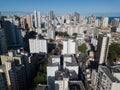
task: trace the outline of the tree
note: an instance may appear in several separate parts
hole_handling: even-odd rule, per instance
[[[63,37],[68,37],[69,36],[67,32],[57,32],[57,35],[62,37],[65,36]]]
[[[58,48],[62,49],[63,47],[63,45],[59,43],[58,46]]]
[[[49,42],[53,42],[54,40],[53,39],[49,39]]]
[[[42,29],[42,33],[47,33],[47,29],[43,30]]]
[[[78,50],[82,52],[83,54],[87,49],[87,47],[85,43],[81,44],[83,45],[78,46]]]
[[[38,34],[34,31],[30,31],[32,32],[29,32],[29,36],[32,37],[34,37]]]
[[[69,36],[67,32],[63,32],[63,35],[64,37],[68,37]]]
[[[77,34],[77,33],[73,33],[72,35],[74,40],[75,38],[76,40]]]
[[[112,43],[109,47],[108,56],[108,61],[109,63],[113,63],[114,60],[118,57],[120,57],[120,44],[116,43]]]
[[[77,33],[73,33],[72,36],[77,36]]]
[[[88,31],[84,31],[84,34],[88,33],[86,32]]]
[[[39,83],[42,84],[46,84],[47,78],[46,74],[47,76],[46,67],[47,66],[45,62],[44,64],[41,64],[39,68],[39,70],[37,74],[34,79],[34,83],[39,84]]]

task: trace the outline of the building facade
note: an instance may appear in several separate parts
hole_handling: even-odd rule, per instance
[[[63,41],[63,50],[62,54],[64,55],[65,54],[76,54],[77,52],[77,43],[75,41],[71,40],[66,40],[68,41]]]
[[[120,82],[118,78],[114,77],[110,71],[106,66],[102,66],[100,65],[98,69],[98,73],[97,84],[96,90],[119,90],[120,88]]]
[[[51,56],[48,61],[47,70],[47,82],[50,86],[51,90],[54,90],[55,88],[55,83],[54,85],[55,77],[55,72],[60,70],[67,69],[69,71],[75,71],[75,72],[78,76],[79,65],[78,67],[77,62],[74,56],[75,55],[63,55],[59,56],[61,55],[57,55],[55,56]]]
[[[43,39],[29,39],[29,43],[30,53],[40,53],[47,54],[47,40]]]
[[[5,34],[3,29],[1,27],[0,29],[0,54],[3,54],[7,52],[7,47]]]

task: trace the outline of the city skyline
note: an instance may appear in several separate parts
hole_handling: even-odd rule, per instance
[[[107,16],[120,16],[120,10],[117,8],[120,8],[119,4],[120,2],[119,0],[113,0],[115,1],[111,0],[74,0],[76,1],[72,0],[69,1],[65,0],[67,1],[61,0],[38,0],[40,1],[27,0],[23,1],[23,0],[18,1],[16,0],[12,0],[12,2],[9,0],[1,0],[0,7],[1,7],[0,10],[1,12],[9,14],[9,12],[14,12],[12,13],[16,12],[23,13],[29,12],[29,13],[35,10],[37,10],[41,12],[42,14],[46,14],[47,13],[51,10],[55,11],[57,13],[55,14],[60,14],[60,15],[68,13],[74,13],[76,11],[80,13],[82,15],[87,15],[87,16],[91,15],[104,16],[102,15]]]
[[[0,5],[0,67],[0,90],[120,90],[120,16],[119,5],[120,1],[116,0],[100,0],[78,0],[30,0],[5,0],[1,0]]]

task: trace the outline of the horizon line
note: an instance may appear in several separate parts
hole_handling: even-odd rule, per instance
[[[53,10],[50,10],[46,12],[41,11],[43,12],[40,11],[40,10],[26,11],[20,11],[18,10],[14,11],[16,10],[12,11],[6,11],[8,10],[4,11],[0,10],[1,14],[10,15],[14,14],[12,15],[18,14],[18,15],[22,14],[20,15],[25,14],[31,14],[35,11],[38,11],[43,15],[45,15],[49,13],[50,11],[54,11],[55,14],[60,15],[73,14],[75,13],[73,12],[77,12],[82,16],[89,16],[93,15],[98,16],[109,16],[107,17],[111,16],[120,17],[120,12],[83,12],[85,13],[76,11],[70,12],[57,12]]]

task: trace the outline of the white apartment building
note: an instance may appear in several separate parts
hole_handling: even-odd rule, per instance
[[[54,87],[55,74],[56,71],[59,70],[60,64],[60,56],[53,56],[49,58],[47,68],[47,84],[50,85],[51,90],[54,90],[55,86]]]
[[[53,24],[49,24],[47,32],[47,38],[49,39],[53,39],[54,41],[55,37],[55,26]]]
[[[68,39],[70,40],[63,41],[63,49],[62,53],[63,55],[66,54],[76,54],[77,52],[77,45],[76,41],[73,41],[72,39]]]
[[[83,44],[84,42],[85,44],[85,39],[84,41],[85,37],[85,35],[86,34],[82,33],[78,35],[77,35],[76,39],[79,45]]]
[[[36,11],[35,10],[33,15],[34,17],[34,27],[36,28],[40,28],[41,26],[41,21],[40,17],[41,19],[40,12]]]
[[[96,90],[120,90],[120,80],[118,78],[114,77],[110,70],[105,66],[99,66],[98,73],[97,85]],[[119,73],[120,73],[120,72],[119,71]],[[119,76],[120,78],[120,75]]]
[[[108,17],[102,17],[102,27],[108,27],[108,23],[109,19]]]
[[[120,32],[120,26],[119,25],[116,29],[116,32]]]
[[[29,43],[30,53],[42,53],[47,54],[47,40],[43,39],[29,39]]]
[[[66,69],[62,70],[60,72],[60,70],[55,72],[55,82],[54,80],[55,84],[55,90],[85,90],[84,86],[81,80],[80,82],[78,79],[78,76],[74,70],[70,71]]]
[[[109,37],[105,36],[104,36],[102,40],[102,44],[101,42],[102,46],[101,44],[101,50],[100,55],[99,64],[103,64],[106,63],[107,59],[106,61],[107,58],[109,46]]]
[[[55,88],[55,83],[54,85],[55,77],[55,72],[59,70],[67,69],[71,71],[71,70],[75,71],[75,72],[78,76],[78,73],[79,67],[75,58],[74,55],[65,55],[61,56],[59,55],[55,56],[56,55],[52,56],[51,56],[48,61],[47,70],[47,82],[50,86],[51,90],[54,90]]]
[[[101,20],[97,19],[95,21],[95,27],[100,27],[100,21]]]

